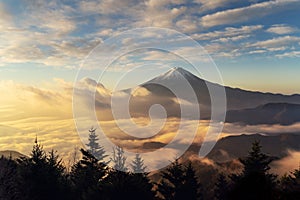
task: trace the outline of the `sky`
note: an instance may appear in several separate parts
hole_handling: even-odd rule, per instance
[[[185,1],[181,0],[151,0],[147,1],[127,0],[122,1],[102,0],[83,1],[73,0],[55,0],[51,1],[41,0],[25,0],[21,1],[15,0],[6,1],[2,0],[0,4],[1,15],[0,24],[0,80],[12,80],[24,84],[41,86],[58,78],[73,82],[82,61],[92,49],[110,37],[135,28],[152,27],[170,28],[185,34],[197,41],[210,55],[218,67],[226,85],[247,89],[289,94],[300,93],[299,81],[297,77],[299,73],[300,39],[300,26],[299,17],[300,0],[274,0],[270,1],[254,0],[218,0],[214,1],[204,0]],[[151,65],[140,75],[148,78]],[[122,70],[121,63],[118,67]],[[136,60],[128,60],[132,63]],[[99,64],[98,68],[104,67]],[[110,87],[109,83],[104,86]]]
[[[3,95],[0,100],[0,150],[13,149],[23,152],[28,152],[37,133],[41,141],[47,141],[47,149],[56,148],[69,155],[75,146],[81,146],[74,124],[72,110],[72,95],[73,85],[80,70],[81,74],[80,79],[87,85],[91,84],[85,76],[99,81],[99,73],[105,70],[102,61],[111,54],[115,43],[125,48],[134,44],[135,38],[122,37],[128,31],[150,27],[167,29],[170,33],[174,31],[194,40],[203,47],[202,52],[196,52],[188,46],[181,46],[176,55],[163,51],[150,49],[134,51],[119,57],[112,63],[103,80],[104,87],[111,89],[117,78],[137,66],[142,66],[142,70],[138,70],[138,76],[129,75],[122,88],[131,87],[156,76],[165,71],[165,68],[155,67],[159,65],[179,66],[188,68],[188,64],[180,60],[180,55],[192,54],[202,59],[204,66],[207,58],[211,59],[210,64],[216,65],[225,85],[256,91],[290,94],[300,93],[300,11],[300,0],[294,0],[148,0],[144,1],[138,0],[50,0],[0,0],[0,90]],[[180,44],[180,40],[165,39],[169,34],[154,34],[136,31],[134,37],[156,44],[167,42],[171,46]],[[279,127],[246,127],[245,132],[255,132],[259,130],[274,130]],[[89,60],[93,52],[103,53],[96,64]],[[242,130],[238,127],[222,133],[227,136],[232,130]],[[111,46],[102,46],[108,41],[112,42]],[[121,40],[116,43],[115,39],[121,35]],[[81,67],[90,61],[91,66]],[[280,127],[281,131],[288,127]],[[201,58],[203,52],[207,55]]]

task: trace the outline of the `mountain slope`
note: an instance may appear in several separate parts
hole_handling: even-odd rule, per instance
[[[241,122],[249,125],[262,124],[274,124],[289,125],[300,121],[300,104],[278,103],[269,103],[264,105],[249,109],[235,110],[228,111],[226,117],[226,122]]]
[[[294,134],[283,134],[272,136],[265,136],[258,134],[253,135],[247,135],[231,136],[220,139],[216,144],[212,150],[207,157],[215,161],[219,162],[223,162],[231,160],[236,158],[240,158],[246,156],[253,142],[256,140],[260,141],[262,147],[262,151],[267,154],[280,158],[281,158],[287,155],[287,150],[291,150],[300,151],[300,135]]]
[[[217,89],[223,86],[210,82],[202,79],[198,77],[186,70],[181,68],[173,68],[167,72],[141,85],[153,94],[157,96],[168,98],[174,98],[175,96],[172,92],[165,87],[158,84],[167,85],[176,88],[180,91],[180,96],[184,97],[185,100],[189,101],[191,96],[190,91],[186,91],[186,86],[179,83],[184,83],[183,79],[187,80],[190,84],[194,91],[198,99],[201,111],[201,118],[208,118],[209,116],[211,104],[210,96],[207,85],[208,87]],[[227,110],[237,110],[251,108],[270,103],[283,103],[300,104],[300,95],[287,95],[267,93],[248,91],[236,88],[233,88],[225,86],[225,89],[227,101]]]

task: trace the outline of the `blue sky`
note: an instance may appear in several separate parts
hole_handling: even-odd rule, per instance
[[[300,82],[298,76],[300,72],[300,0],[274,0],[270,1],[258,0],[195,0],[191,1],[177,0],[150,0],[146,1],[130,0],[115,1],[111,0],[93,0],[89,1],[69,0],[23,0],[0,0],[0,80],[12,80],[23,84],[36,85],[58,78],[73,82],[81,62],[91,50],[108,38],[127,30],[152,26],[157,27],[174,29],[188,35],[205,48],[218,66],[226,85],[248,89],[284,93],[300,93]],[[140,75],[146,79],[153,75],[150,64]],[[116,66],[120,74],[123,66]],[[137,62],[135,58],[126,62]],[[86,73],[93,73],[93,69]],[[157,59],[152,53],[153,59]]]

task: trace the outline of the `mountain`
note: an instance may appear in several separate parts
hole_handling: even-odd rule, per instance
[[[260,141],[261,146],[264,153],[268,154],[277,158],[281,158],[287,155],[287,150],[291,150],[300,151],[300,135],[289,133],[291,134],[282,134],[271,136],[266,136],[259,134],[248,135],[230,136],[220,139],[216,144],[212,150],[207,156],[209,158],[215,161],[220,162],[224,162],[243,157],[247,155],[250,148],[252,144],[255,140]]]
[[[165,103],[171,112],[171,116],[179,116],[180,109],[171,100],[176,97],[168,88],[162,85],[166,85],[172,88],[176,88],[179,92],[179,96],[183,97],[184,100],[189,101],[191,100],[191,93],[186,88],[184,84],[185,80],[188,81],[195,92],[196,96],[197,96],[201,111],[201,118],[205,119],[210,117],[210,113],[211,101],[209,92],[208,87],[218,90],[222,87],[221,85],[209,82],[202,79],[198,77],[186,70],[181,68],[173,68],[165,73],[139,86],[145,88],[155,96],[159,97],[165,101],[170,100]],[[225,89],[227,101],[227,110],[237,110],[254,108],[263,105],[270,103],[279,103],[300,104],[300,95],[297,94],[293,95],[287,95],[267,93],[248,91],[237,88],[233,88],[225,86]],[[154,104],[159,102],[150,101],[152,100],[150,98],[148,104]]]
[[[195,105],[200,107],[200,111],[201,119],[210,119],[211,111],[211,99],[208,88],[211,88],[216,91],[220,91],[223,87],[221,85],[204,80],[183,68],[177,67],[170,70],[142,84],[137,87],[111,93],[104,86],[89,79],[84,80],[82,84],[89,86],[97,87],[97,91],[95,95],[97,117],[102,120],[110,120],[114,119],[111,109],[111,94],[115,95],[114,108],[120,112],[119,118],[128,118],[127,111],[127,106],[123,105],[129,101],[130,116],[134,118],[145,117],[149,117],[149,111],[152,105],[158,104],[164,107],[168,117],[173,117],[193,119],[200,119],[192,114],[195,110]],[[299,121],[298,112],[300,116],[299,108],[293,111],[293,104],[300,104],[300,94],[289,95],[256,92],[223,86],[226,93],[228,122],[241,122],[247,124],[271,124],[275,123],[286,124],[290,124]],[[180,103],[184,103],[186,111],[184,116],[182,115]],[[91,94],[81,90],[78,90],[80,96],[86,96]],[[256,116],[268,110],[268,113],[264,113],[261,117]],[[95,103],[90,101],[94,98],[89,98],[88,104]],[[161,117],[160,113],[155,113],[157,118]],[[286,106],[287,112],[282,107]],[[187,83],[192,87],[186,87]],[[269,108],[270,104],[272,108]]]
[[[7,158],[11,157],[12,159],[16,159],[22,157],[26,157],[26,156],[16,151],[10,150],[3,150],[5,151],[0,151],[0,157],[2,157],[2,156]]]
[[[261,124],[274,124],[289,125],[300,121],[300,104],[278,103],[267,103],[269,104],[262,105],[254,108],[238,110],[232,110],[227,112],[226,118],[226,122],[230,122],[231,123],[235,122],[239,122],[250,125]]]

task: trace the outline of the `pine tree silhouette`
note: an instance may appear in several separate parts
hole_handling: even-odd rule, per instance
[[[202,187],[200,183],[198,182],[197,178],[196,173],[190,161],[186,167],[185,166],[184,177],[184,182],[182,192],[182,198],[191,199],[202,199],[201,193],[202,191]]]
[[[117,146],[113,148],[113,158],[112,156],[111,160],[114,164],[114,169],[119,171],[123,171],[125,172],[129,169],[126,166],[126,159],[127,159],[124,154],[124,151],[122,147]]]
[[[46,200],[55,199],[70,199],[71,197],[69,196],[70,192],[68,186],[69,185],[67,181],[65,173],[65,169],[60,160],[58,156],[52,151],[47,155],[42,146],[36,140],[29,158],[25,157],[18,159],[19,167],[19,171],[21,184],[19,189],[22,194],[22,199],[35,200],[42,199]]]
[[[296,200],[300,199],[300,166],[299,169],[297,169],[292,172],[288,175],[283,176],[280,182],[280,199],[283,199]]]
[[[106,153],[105,152],[104,147],[99,145],[98,140],[99,140],[97,135],[96,134],[96,129],[95,129],[92,127],[89,131],[89,139],[88,137],[89,143],[85,145],[89,146],[88,147],[88,151],[100,161],[104,161],[104,159],[108,156],[104,154]]]
[[[187,166],[184,169],[184,178],[183,187],[181,191],[181,194],[179,194],[177,199],[203,199],[201,192],[202,192],[202,187],[198,181],[197,178],[196,173],[193,167],[191,162],[189,162]]]
[[[12,158],[6,158],[2,156],[1,158],[0,156],[0,199],[3,200],[14,200],[21,199],[22,195],[20,193],[18,189],[19,182],[18,171],[18,166],[16,162],[17,161],[12,160]]]
[[[219,175],[215,184],[215,191],[214,189],[215,196],[217,200],[226,200],[228,199],[228,195],[230,188],[230,186],[228,180],[227,180],[225,175],[222,173],[220,174]]]
[[[183,172],[184,174],[183,166],[179,163],[177,158],[167,169],[161,172],[162,181],[158,184],[158,197],[161,197],[162,199],[169,200],[173,200],[177,199],[178,193],[178,191],[180,195],[183,185],[184,179]]]
[[[136,154],[135,158],[132,162],[131,167],[133,172],[136,173],[144,173],[146,168],[146,166],[144,166],[144,162],[140,155],[141,154]]]
[[[230,194],[230,199],[255,199],[260,200],[275,199],[275,184],[276,176],[267,172],[270,168],[269,165],[272,160],[269,156],[261,152],[261,147],[259,142],[255,141],[253,144],[248,156],[245,158],[240,160],[244,167],[242,174],[238,175],[232,175],[231,178],[233,182],[233,188]]]
[[[190,162],[185,168],[182,164],[180,164],[178,159],[176,159],[168,168],[161,173],[162,179],[160,183],[158,185],[158,197],[161,197],[163,199],[170,200],[189,199],[193,200],[198,199],[202,199],[200,192],[201,188],[201,186],[198,182],[195,172]]]
[[[113,158],[111,158],[112,162],[114,163],[114,167],[110,171],[108,175],[104,180],[102,185],[105,193],[103,199],[107,199],[114,200],[122,199],[141,200],[139,199],[148,200],[152,200],[155,198],[155,194],[152,190],[153,185],[150,181],[146,173],[142,173],[146,168],[143,163],[143,160],[138,154],[132,164],[132,168],[140,172],[141,173],[134,173],[129,172],[125,164],[126,158],[124,155],[124,150],[120,147],[115,147],[113,153]]]
[[[81,160],[74,165],[71,170],[70,176],[73,184],[75,196],[79,199],[86,200],[91,199],[95,199],[101,197],[101,189],[100,184],[104,177],[107,175],[108,171],[108,167],[93,156],[90,152],[86,151],[83,149],[81,149],[82,156],[83,156]]]

